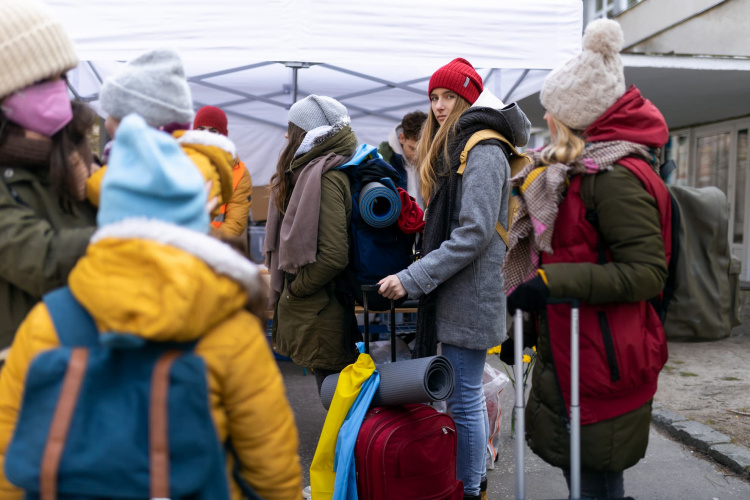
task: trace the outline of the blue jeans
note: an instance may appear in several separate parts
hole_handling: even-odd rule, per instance
[[[481,479],[486,476],[486,460],[485,456],[489,429],[488,416],[482,386],[482,379],[486,357],[486,350],[473,350],[442,343],[442,353],[452,364],[455,374],[455,388],[450,398],[446,401],[449,414],[453,417],[457,428],[457,478],[463,482],[465,495],[479,495]]]

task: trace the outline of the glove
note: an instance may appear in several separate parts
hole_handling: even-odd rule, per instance
[[[544,308],[549,297],[549,290],[542,277],[538,275],[528,281],[523,283],[516,288],[508,298],[507,306],[512,315],[518,309],[527,312],[535,312]]]

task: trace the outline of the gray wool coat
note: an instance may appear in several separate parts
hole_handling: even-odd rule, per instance
[[[416,299],[424,294],[435,293],[437,310],[437,333],[438,341],[470,349],[485,350],[500,344],[505,339],[506,300],[501,269],[506,250],[506,246],[494,228],[497,220],[505,226],[507,222],[510,167],[501,148],[495,145],[478,144],[468,153],[466,170],[459,180],[450,237],[438,248],[397,274],[409,297]]]
[[[415,299],[430,293],[436,294],[438,341],[470,349],[485,350],[502,343],[506,335],[506,299],[501,268],[507,250],[495,227],[498,220],[505,228],[508,218],[508,201],[510,190],[510,168],[501,146],[480,143],[469,151],[465,172],[459,178],[450,236],[442,245],[397,274],[409,297]],[[520,145],[525,145],[531,124],[516,104],[498,111],[505,117]],[[488,105],[483,95],[480,99],[484,107]]]

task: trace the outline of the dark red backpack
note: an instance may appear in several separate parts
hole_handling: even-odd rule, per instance
[[[421,403],[402,406],[373,408],[366,415],[359,432],[355,447],[358,496],[360,500],[411,500],[416,498],[428,500],[461,500],[463,496],[463,484],[456,477],[457,443],[455,424],[449,415],[437,412],[433,407]]]

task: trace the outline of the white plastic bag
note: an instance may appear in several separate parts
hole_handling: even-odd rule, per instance
[[[486,457],[486,467],[491,470],[495,468],[495,463],[498,456],[502,418],[501,396],[503,390],[510,381],[509,377],[504,373],[492,367],[489,363],[485,363],[483,378],[483,390],[486,402],[489,422],[489,432]]]
[[[370,342],[369,346],[370,350],[370,354],[375,364],[379,365],[391,363],[391,344],[390,340],[384,340],[382,341],[378,341]],[[408,346],[401,338],[396,337],[396,361],[410,360],[412,356]]]
[[[502,420],[502,410],[501,403],[502,391],[510,381],[509,377],[504,373],[492,367],[489,363],[485,363],[483,375],[483,391],[485,398],[488,415],[489,425],[489,432],[486,457],[486,468],[493,471],[498,456],[500,437],[500,431]],[[438,411],[443,413],[447,413],[447,404],[443,401],[433,403],[433,407]]]

